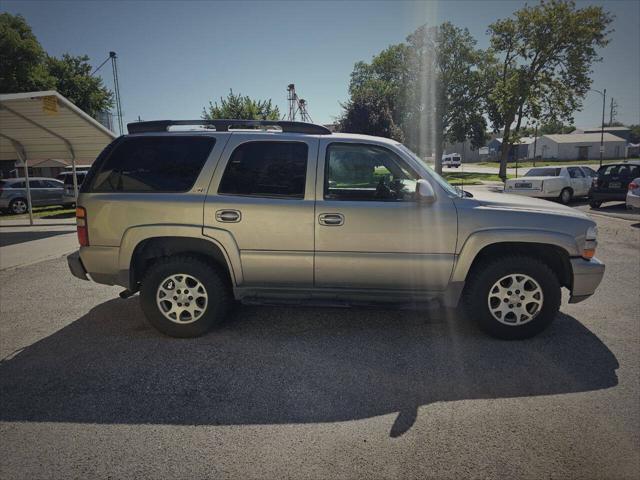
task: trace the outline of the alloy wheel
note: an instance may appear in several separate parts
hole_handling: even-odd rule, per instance
[[[527,275],[519,273],[515,273],[504,276],[493,285],[489,291],[488,300],[488,306],[492,316],[502,324],[513,326],[518,326],[529,322],[534,319],[541,310],[543,305],[543,294],[542,289],[537,281],[531,277]]]

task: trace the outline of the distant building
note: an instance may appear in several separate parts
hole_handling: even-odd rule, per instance
[[[518,142],[512,145],[509,152],[508,161],[512,161],[529,158],[529,147],[535,141],[535,137],[522,137]],[[495,138],[487,143],[488,155],[494,159],[498,159],[501,157],[502,145],[502,138]]]
[[[479,149],[473,149],[469,140],[463,142],[459,142],[451,144],[447,143],[444,146],[443,155],[446,154],[456,153],[460,154],[463,163],[470,163],[479,162],[482,160]]]
[[[630,128],[622,126],[617,126],[613,127],[604,127],[604,129],[598,127],[579,129],[574,130],[571,134],[577,134],[600,133],[603,129],[605,133],[609,133],[623,139],[627,142],[629,142],[631,132]]]
[[[564,134],[546,135],[538,137],[536,149],[536,157],[552,160],[596,160],[600,158],[600,149],[601,133]],[[620,137],[609,133],[604,133],[603,139],[604,151],[603,158],[608,159],[618,159],[626,157],[626,141]],[[529,146],[528,158],[533,158],[533,142]]]

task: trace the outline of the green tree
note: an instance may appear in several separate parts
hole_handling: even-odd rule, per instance
[[[506,166],[511,145],[519,139],[521,127],[526,118],[540,119],[544,123],[554,120],[572,123],[572,114],[582,106],[582,101],[591,86],[591,64],[600,60],[596,49],[606,46],[612,17],[599,6],[588,6],[577,10],[574,1],[558,0],[542,1],[534,7],[526,6],[514,13],[513,17],[497,21],[488,27],[491,38],[491,49],[498,57],[500,61],[488,67],[487,76],[493,78],[494,86],[487,98],[491,106],[488,110],[494,129],[503,131],[503,146],[501,154],[500,177],[506,180]]]
[[[55,89],[81,109],[94,118],[100,112],[109,110],[113,105],[113,92],[104,86],[101,77],[91,76],[92,67],[89,63],[89,57],[85,55],[81,56],[73,56],[65,53],[61,58],[47,57],[46,62],[47,68],[55,80]]]
[[[1,13],[0,20],[0,93],[15,93],[53,89],[56,81],[49,73],[45,64],[46,54],[24,18],[19,15],[12,15],[8,13]]]
[[[431,144],[429,150],[434,151],[436,172],[442,172],[441,160],[444,142],[455,143],[469,139],[473,148],[483,146],[486,140],[486,121],[482,113],[483,101],[487,85],[482,74],[484,63],[490,60],[482,50],[475,47],[477,43],[467,29],[461,29],[447,21],[436,27],[420,26],[407,40],[414,57],[414,87],[413,102],[418,109],[405,124],[405,130],[414,129],[410,137],[424,136],[425,129],[430,136]],[[420,145],[419,151],[425,150],[424,146]]]
[[[338,120],[339,131],[343,132],[358,133],[392,138],[399,141],[404,141],[403,132],[394,121],[393,116],[386,93],[373,88],[360,88],[354,92],[348,102],[343,106],[344,110],[342,117]]]
[[[407,145],[422,155],[435,151],[436,168],[439,172],[444,141],[452,143],[471,139],[473,147],[484,145],[486,124],[481,110],[485,87],[480,66],[485,59],[485,53],[476,48],[476,42],[467,30],[458,28],[447,22],[437,27],[422,26],[408,37],[406,43],[390,46],[372,59],[371,63],[359,62],[354,67],[349,88],[350,100],[343,106],[345,110],[341,122],[342,128],[354,132],[380,135],[404,140]]]
[[[573,132],[576,128],[572,125],[567,125],[557,120],[552,120],[548,122],[541,125],[538,130],[538,135],[561,134],[565,134]]]
[[[635,143],[640,143],[640,125],[629,125],[628,127],[631,131],[629,139],[629,142],[632,143],[637,144]]]
[[[209,102],[209,108],[203,108],[202,119],[232,119],[255,120],[280,120],[280,113],[278,107],[272,105],[271,99],[267,100],[254,100],[248,96],[244,96],[240,94],[234,94],[232,89],[226,98],[220,98],[220,103],[217,102],[213,103]]]

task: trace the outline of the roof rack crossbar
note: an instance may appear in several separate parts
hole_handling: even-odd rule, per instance
[[[261,127],[280,127],[284,133],[297,133],[327,135],[332,134],[329,129],[320,125],[302,122],[288,121],[254,120],[222,119],[217,120],[164,120],[148,121],[128,123],[127,127],[130,134],[138,133],[159,132],[167,132],[171,126],[194,126],[215,127],[215,130],[225,132],[231,129],[243,129]]]

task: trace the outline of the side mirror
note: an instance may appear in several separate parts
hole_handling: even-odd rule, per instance
[[[423,179],[417,180],[417,186],[416,188],[418,200],[421,203],[431,203],[435,201],[435,193],[430,183]]]

